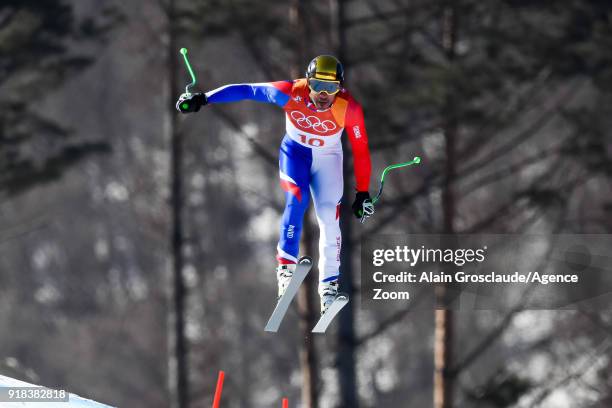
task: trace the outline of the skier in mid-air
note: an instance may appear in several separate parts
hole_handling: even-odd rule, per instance
[[[353,212],[362,222],[374,213],[374,207],[368,191],[371,172],[371,163],[362,109],[360,105],[343,86],[344,74],[342,65],[334,56],[322,55],[313,59],[308,66],[305,78],[295,80],[264,83],[227,85],[205,93],[182,94],[176,105],[178,111],[185,113],[199,111],[200,107],[207,104],[252,100],[275,104],[284,109],[286,118],[286,132],[281,144],[279,156],[280,182],[286,198],[285,209],[281,220],[280,237],[277,249],[277,266],[278,296],[282,296],[296,267],[303,218],[312,194],[320,231],[319,250],[319,284],[318,291],[321,298],[321,312],[325,312],[337,296],[341,245],[341,233],[339,224],[340,204],[343,192],[343,179],[341,134],[346,130],[352,147],[356,182],[356,196],[352,206]]]

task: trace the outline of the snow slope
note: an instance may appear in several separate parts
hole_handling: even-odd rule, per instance
[[[47,402],[43,403],[39,402],[38,403],[16,402],[6,402],[0,401],[0,407],[3,408],[71,408],[79,407],[84,408],[112,408],[112,407],[80,397],[74,394],[70,394],[69,398],[69,402]],[[31,384],[8,377],[0,375],[0,388],[5,387],[38,387],[36,385]]]

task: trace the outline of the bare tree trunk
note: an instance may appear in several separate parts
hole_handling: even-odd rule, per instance
[[[354,324],[354,292],[353,260],[355,252],[351,242],[353,217],[349,203],[354,195],[353,182],[354,177],[350,169],[347,158],[343,162],[343,172],[344,184],[341,226],[341,232],[343,239],[341,259],[341,273],[342,291],[347,293],[351,300],[345,307],[338,322],[339,329],[338,334],[338,351],[337,360],[340,391],[340,406],[345,407],[358,408],[359,404],[355,372],[356,361],[355,363],[356,344]],[[334,43],[336,55],[341,62],[345,63],[346,38],[345,15],[345,0],[330,0],[330,12],[331,18],[330,37]],[[342,140],[344,153],[349,151],[348,144],[345,136]]]
[[[453,312],[449,309],[448,288],[440,285],[437,289],[438,308],[435,312],[434,373],[434,408],[452,408],[454,381],[451,374],[451,366],[453,358],[453,339],[454,319]],[[456,98],[451,83],[443,110],[445,149],[446,157],[445,178],[443,186],[443,231],[447,234],[454,234],[455,198],[452,186],[456,171],[456,149],[455,145],[458,126],[456,114]],[[457,12],[454,0],[449,0],[444,10],[442,25],[442,44],[450,65],[454,62],[457,31]]]
[[[435,368],[434,377],[434,408],[452,408],[452,379],[447,375],[450,369],[450,365],[452,360],[452,351],[453,317],[452,311],[447,309],[439,309],[435,311],[435,330],[434,363]],[[438,292],[439,297],[444,295]]]
[[[182,210],[183,206],[182,177],[183,158],[182,151],[182,139],[177,128],[177,115],[172,108],[178,87],[176,77],[178,61],[178,50],[176,46],[175,1],[169,0],[167,10],[168,33],[167,50],[168,77],[167,86],[167,102],[168,116],[166,122],[166,134],[171,144],[171,163],[170,167],[172,230],[170,240],[172,255],[172,289],[170,295],[168,323],[168,379],[171,407],[176,408],[188,408],[187,347],[184,332],[185,300],[185,286],[182,275],[184,262],[182,250],[183,246]]]
[[[299,326],[303,341],[300,351],[300,364],[302,368],[302,406],[306,408],[318,408],[318,367],[317,354],[315,344],[315,338],[311,332],[312,328],[316,323],[317,318],[318,302],[313,298],[317,290],[317,272],[313,264],[313,269],[308,275],[301,286],[298,295]],[[313,254],[315,250],[315,240],[314,227],[307,214],[305,218],[302,234],[302,252],[305,254]]]
[[[314,298],[317,288],[318,279],[315,265],[300,287],[298,295],[299,329],[303,339],[299,355],[302,374],[302,406],[306,408],[318,408],[318,362],[315,339],[311,332],[312,327],[316,324],[317,317],[318,303]],[[304,14],[305,2],[301,0],[292,0],[290,11],[290,19],[298,34],[298,49],[290,71],[293,78],[299,77],[306,59],[306,46],[308,35],[304,21]],[[303,224],[301,254],[313,256],[316,250],[314,226],[309,215],[311,210],[308,210],[305,215]]]

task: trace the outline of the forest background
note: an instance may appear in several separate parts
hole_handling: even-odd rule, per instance
[[[359,307],[359,241],[376,233],[610,234],[612,227],[612,3],[606,1],[436,0],[220,1],[3,0],[0,9],[0,373],[72,392],[122,407],[209,406],[218,369],[227,372],[223,407],[279,407],[281,396],[302,407],[608,407],[612,405],[612,314],[604,310],[529,311],[517,306],[504,311],[413,311],[409,306],[389,314]],[[192,116],[175,113],[174,102],[189,79],[178,52],[186,46],[203,91],[229,83],[276,81],[301,77],[309,60],[318,54],[333,53],[346,65],[346,86],[364,107],[375,175],[389,164],[422,156],[422,165],[388,177],[384,199],[374,217],[361,226],[343,206],[343,287],[354,299],[324,337],[308,335],[319,308],[312,280],[305,284],[297,304],[276,336],[262,331],[275,302],[274,256],[283,197],[278,185],[277,150],[284,131],[284,117],[276,107],[252,102],[206,107]],[[304,253],[316,255],[317,230],[310,213],[304,237]],[[345,205],[350,203],[354,189],[350,156],[347,149]]]

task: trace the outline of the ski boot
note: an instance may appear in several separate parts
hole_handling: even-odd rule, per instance
[[[320,282],[318,290],[321,300],[321,315],[323,315],[327,310],[329,306],[333,303],[336,298],[338,294],[338,280],[328,282]]]
[[[283,264],[277,266],[276,272],[278,285],[278,293],[277,300],[279,300],[284,294],[296,268],[296,264]]]

